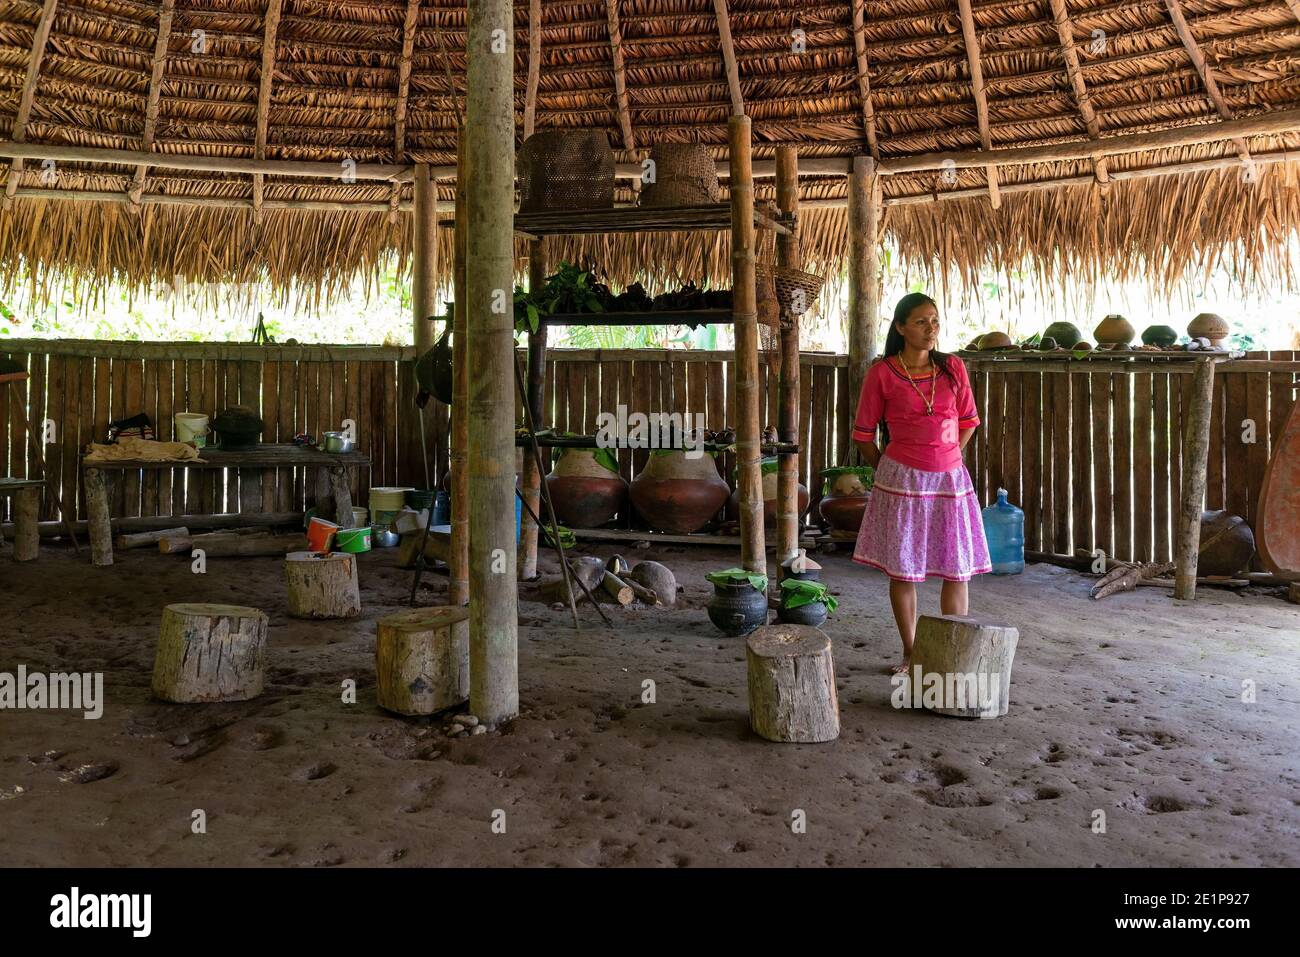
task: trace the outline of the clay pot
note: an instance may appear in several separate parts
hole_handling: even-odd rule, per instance
[[[805,604],[789,610],[783,604],[778,606],[776,616],[780,623],[808,625],[815,627],[822,625],[828,619],[828,612],[824,602],[817,601]]]
[[[597,528],[606,524],[627,505],[628,483],[597,460],[595,449],[565,448],[546,479],[547,486],[559,523],[572,528]]]
[[[1209,340],[1212,346],[1217,349],[1223,348],[1230,331],[1230,326],[1224,318],[1214,313],[1202,313],[1194,317],[1187,327],[1187,335],[1193,339],[1204,338]]]
[[[735,584],[714,583],[715,592],[707,607],[708,617],[727,636],[740,637],[747,635],[766,622],[768,606],[766,595],[756,589],[748,581]]]
[[[1256,550],[1253,532],[1243,518],[1229,513],[1225,510],[1208,510],[1203,512],[1201,519],[1201,535],[1197,574],[1209,576],[1231,576],[1247,568]]]
[[[777,519],[777,500],[778,472],[776,466],[776,459],[764,459],[762,465],[763,469],[762,480],[762,490],[764,505],[764,519],[766,528],[773,527]],[[728,497],[726,514],[727,520],[738,520],[739,516],[740,493],[738,488]],[[809,491],[801,482],[798,486],[798,509],[801,517],[806,513],[810,499]]]
[[[1136,337],[1136,331],[1130,322],[1122,315],[1112,314],[1105,317],[1094,330],[1094,336],[1099,344],[1128,344]]]
[[[714,458],[707,454],[688,459],[684,451],[674,450],[651,455],[646,465],[631,484],[630,498],[637,511],[652,529],[675,534],[687,534],[697,531],[713,519],[726,501],[730,490],[728,485],[718,474]]]
[[[1073,323],[1062,321],[1051,323],[1043,332],[1044,338],[1053,338],[1058,345],[1067,349],[1071,348],[1082,340],[1082,333]]]
[[[1141,337],[1143,343],[1165,349],[1172,347],[1178,341],[1178,333],[1171,327],[1167,325],[1153,325],[1148,327],[1142,332]]]
[[[1039,350],[1045,352],[1054,351],[1059,347],[1057,342],[1053,337],[1045,336],[1041,338],[1039,345]]]
[[[871,478],[857,471],[846,471],[840,468],[825,469],[821,474],[826,481],[824,494],[819,504],[820,515],[834,530],[856,532],[860,529],[863,514],[870,500]]]
[[[979,338],[979,351],[986,351],[1013,348],[1014,344],[1010,337],[1004,332],[996,331],[986,333]]]

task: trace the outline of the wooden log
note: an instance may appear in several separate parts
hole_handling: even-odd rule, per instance
[[[386,710],[405,715],[426,715],[463,705],[470,697],[470,665],[467,623],[468,609],[457,607],[438,607],[408,610],[381,618],[377,624],[375,656],[377,703]]]
[[[524,455],[521,488],[526,506],[522,514],[519,562],[519,576],[521,580],[531,580],[537,576],[538,545],[539,531],[533,515],[541,516],[541,484],[543,479],[534,456]],[[536,332],[529,331],[526,398],[535,429],[545,428],[544,392],[547,334],[547,325],[541,324]],[[546,253],[543,239],[529,242],[529,290],[540,290],[545,280],[546,268]],[[615,408],[612,404],[605,408]]]
[[[321,554],[307,551],[286,553],[284,567],[289,613],[292,617],[321,619],[348,618],[356,616],[361,610],[358,576],[358,561],[354,555],[343,553]]]
[[[1132,590],[1147,579],[1159,578],[1175,568],[1172,563],[1152,564],[1126,567],[1122,564],[1108,572],[1090,591],[1090,597],[1097,600],[1119,592]]]
[[[428,163],[417,163],[413,187],[413,251],[412,284],[413,341],[418,352],[423,353],[434,345],[434,324],[428,320],[438,314],[436,290],[437,260],[436,187]]]
[[[114,541],[117,548],[128,549],[160,544],[165,539],[172,539],[191,536],[188,527],[181,527],[132,533],[119,533]]]
[[[1018,639],[1018,629],[1002,623],[986,622],[963,616],[924,616],[919,617],[911,659],[912,671],[911,694],[913,703],[938,713],[963,717],[997,717],[1007,713],[1012,662]]]
[[[631,604],[636,597],[632,588],[612,572],[606,571],[603,576],[601,583],[602,590],[618,604],[624,606]]]
[[[750,726],[760,737],[776,742],[815,743],[833,740],[839,736],[840,727],[831,640],[817,628],[801,625],[778,624],[761,626],[746,640]]]
[[[469,601],[469,486],[468,463],[468,396],[467,342],[468,334],[467,243],[468,221],[467,198],[468,158],[464,130],[458,134],[455,224],[453,251],[454,312],[453,317],[453,401],[451,411],[452,432],[449,459],[451,478],[451,542],[449,562],[448,602],[453,605],[463,605]]]
[[[112,535],[106,478],[104,472],[98,469],[86,468],[83,475],[87,506],[88,533],[92,563],[97,566],[113,565]]]
[[[780,441],[797,443],[799,439],[800,389],[799,315],[781,315],[780,320],[780,368],[777,417]],[[781,453],[778,462],[776,518],[777,548],[776,556],[778,567],[797,553],[800,517],[798,489],[800,460],[798,453]],[[797,150],[792,147],[777,147],[777,203],[782,212],[795,218],[797,228],[791,234],[776,236],[777,265],[802,270],[803,262],[797,227],[799,199]]]
[[[153,694],[162,700],[183,703],[249,700],[263,691],[264,669],[264,652],[268,621],[266,614],[256,608],[217,604],[184,603],[167,605],[163,613],[152,681]]]
[[[207,558],[226,557],[248,557],[281,556],[290,552],[307,550],[307,540],[305,535],[295,534],[293,535],[222,535],[194,543],[193,548],[201,548]]]
[[[14,512],[16,531],[13,544],[13,557],[16,562],[34,561],[39,555],[39,535],[38,531],[41,491],[39,487],[19,489],[13,494]]]
[[[1290,582],[1288,589],[1287,599],[1290,603],[1300,605],[1300,582]]]
[[[514,22],[511,0],[483,0],[469,6],[467,37],[470,51],[499,50],[499,55],[471,56],[468,63],[465,137],[468,152],[467,255],[468,332],[475,348],[467,350],[468,408],[469,542],[471,701],[473,713],[490,726],[513,718],[518,712],[517,570],[515,520],[514,368],[513,313],[510,309],[495,310],[492,304],[504,295],[508,301],[514,286],[514,166],[513,31],[501,28]]]
[[[1190,408],[1187,416],[1184,445],[1185,455],[1182,474],[1183,481],[1175,559],[1177,563],[1175,599],[1191,600],[1195,598],[1202,515],[1206,488],[1210,425],[1212,407],[1215,367],[1213,361],[1202,361],[1193,377]]]
[[[348,529],[356,527],[353,513],[350,489],[347,473],[345,468],[338,467],[329,469],[330,498],[334,505],[335,521],[341,529]]]

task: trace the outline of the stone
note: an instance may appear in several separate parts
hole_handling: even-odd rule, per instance
[[[452,719],[453,722],[471,728],[479,724],[479,719],[475,716],[471,714],[457,714]]]
[[[453,737],[465,731],[465,727],[458,723],[452,724],[447,733],[449,736]]]
[[[487,733],[487,726],[480,724],[474,726],[471,733],[473,735],[481,735]]]

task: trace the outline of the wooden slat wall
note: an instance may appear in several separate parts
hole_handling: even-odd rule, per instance
[[[1183,469],[1184,426],[1190,375],[1163,372],[1070,374],[1017,372],[1009,362],[996,372],[972,369],[972,384],[984,426],[967,449],[966,461],[983,504],[991,503],[999,486],[1011,489],[1013,501],[1026,511],[1026,548],[1069,555],[1076,549],[1100,549],[1118,560],[1171,561]],[[1261,485],[1275,443],[1294,402],[1299,372],[1234,370],[1230,364],[1220,367],[1216,378],[1207,484],[1207,509],[1226,508],[1253,524]],[[1249,352],[1245,358],[1296,361],[1300,351]],[[1014,496],[1019,475],[1020,498]]]

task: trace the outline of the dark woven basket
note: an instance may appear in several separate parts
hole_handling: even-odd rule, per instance
[[[756,269],[760,299],[769,280],[774,287],[780,316],[800,316],[816,303],[824,281],[823,277],[790,268],[758,263]],[[759,309],[761,316],[764,306],[760,300]]]
[[[655,182],[643,184],[639,202],[642,207],[655,208],[688,207],[717,204],[720,194],[716,163],[704,145],[689,143],[660,143],[651,148],[650,159],[654,164]]]
[[[602,132],[553,130],[534,134],[524,142],[518,152],[516,166],[521,198],[519,213],[529,213],[612,208],[614,204],[615,161],[606,134]]]

